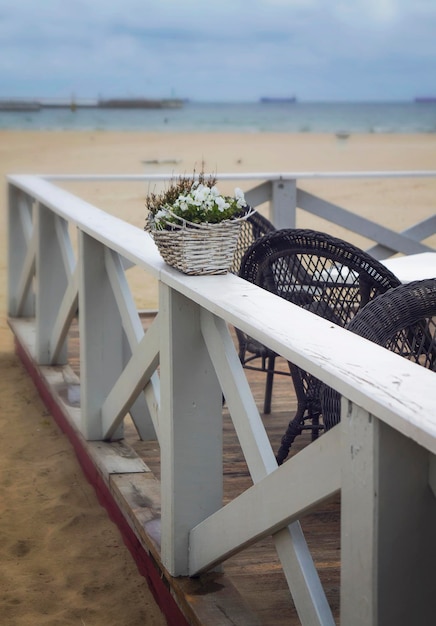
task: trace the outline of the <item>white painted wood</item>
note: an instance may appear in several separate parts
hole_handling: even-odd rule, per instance
[[[36,243],[32,235],[33,228],[32,217],[32,199],[22,191],[12,186],[8,186],[8,309],[9,315],[17,316],[32,316],[35,312],[35,303],[34,294],[31,288],[35,269],[35,251]]]
[[[49,344],[50,363],[55,364],[61,361],[61,352],[66,345],[67,334],[77,310],[78,302],[78,269],[70,237],[67,221],[60,217],[55,220],[55,229],[60,252],[62,257],[65,275],[68,283],[66,288],[54,322]]]
[[[261,418],[233,343],[227,325],[219,318],[207,313],[203,310],[201,314],[201,326],[203,335],[231,416],[242,449],[252,478],[255,483],[277,468],[277,463]]]
[[[271,210],[272,222],[277,229],[288,228],[296,228],[297,191],[297,187],[296,180],[274,180],[272,184]]]
[[[234,347],[230,348],[226,323],[233,324],[340,391],[351,403],[350,415],[359,417],[337,427],[343,437],[344,533],[343,558],[357,578],[345,591],[343,624],[406,624],[435,613],[431,584],[433,580],[435,511],[436,393],[434,374],[233,276],[188,277],[164,264],[151,238],[141,230],[112,217],[37,176],[9,176],[9,236],[14,245],[9,255],[11,288],[8,307],[11,314],[30,315],[34,313],[32,284],[35,268],[43,277],[44,305],[36,310],[36,323],[26,324],[28,339],[36,352],[35,327],[40,327],[38,344],[49,335],[49,352],[59,350],[76,300],[71,253],[66,235],[67,223],[79,227],[79,266],[82,408],[68,407],[75,423],[87,439],[102,439],[102,405],[108,422],[107,432],[120,437],[120,417],[143,382],[151,376],[150,383],[138,397],[147,404],[157,426],[162,453],[163,561],[173,574],[188,573],[188,538],[191,528],[212,526],[221,514],[234,526],[235,513],[214,513],[221,508],[222,478],[221,439],[221,382],[256,485],[245,497],[273,498],[274,491],[263,486],[268,479],[279,483],[286,470],[275,471],[275,459],[259,422],[259,416],[243,378]],[[334,624],[299,523],[274,533],[274,541],[303,624]],[[161,312],[142,363],[137,314],[126,291],[119,255],[161,280]],[[420,239],[435,232],[434,216],[400,234],[383,231],[371,223],[353,224],[372,232],[381,245],[411,251]],[[323,178],[324,174],[288,175],[248,175],[246,180],[267,179],[251,195],[257,201],[271,199],[273,184],[305,177]],[[341,208],[315,199],[306,210],[331,212],[332,219],[348,219]],[[43,242],[55,245],[52,257],[63,270],[56,274],[54,293],[46,278],[52,272]],[[265,518],[241,541],[278,528],[265,511]],[[44,206],[39,215],[44,223],[37,243],[32,218],[34,199]],[[150,354],[161,350],[161,382],[151,373]],[[222,557],[201,556],[204,567]],[[291,508],[280,511],[281,520],[298,512]],[[393,548],[395,540],[405,560],[401,564]],[[201,540],[194,539],[196,553],[202,555]],[[331,454],[329,434],[320,439],[330,446],[324,458]],[[51,324],[47,321],[52,309],[59,309]],[[398,597],[408,599],[397,613]],[[223,551],[238,549],[236,539]],[[354,177],[341,172],[331,178]],[[109,396],[115,384],[121,393]],[[422,176],[436,176],[436,172],[420,172]],[[54,244],[46,232],[55,231]],[[244,508],[235,500],[235,511]]]
[[[134,264],[142,266],[154,277],[158,277],[160,271],[165,265],[151,237],[141,229],[106,213],[63,189],[57,187],[39,177],[22,175],[9,177],[12,183],[19,186],[38,201],[44,202],[45,206],[98,241],[122,255]]]
[[[102,439],[110,439],[116,431],[135,399],[148,382],[158,365],[160,343],[159,338],[159,325],[153,324],[149,329],[133,352],[132,356],[124,368],[117,381],[115,382],[102,405]]]
[[[206,277],[190,277],[171,272],[162,275],[162,279],[208,310],[252,336],[289,360],[306,369],[350,399],[432,452],[436,453],[436,421],[434,417],[434,407],[436,403],[436,389],[434,383],[434,373],[288,302],[233,275]]]
[[[377,588],[378,582],[376,560],[377,547],[376,543],[378,538],[375,525],[377,501],[377,439],[379,422],[371,417],[367,412],[343,399],[342,404],[342,419],[339,427],[342,431],[342,443],[341,538],[341,623],[345,626],[360,626],[377,625]]]
[[[60,362],[60,353],[64,346],[67,339],[67,335],[74,317],[76,315],[78,306],[78,292],[79,274],[77,266],[69,280],[58,310],[56,318],[54,322],[49,342],[49,346],[50,364],[55,364]]]
[[[25,241],[29,242],[32,236],[33,230],[33,199],[22,191],[18,191],[18,202],[16,208],[18,210],[18,214],[22,230]]]
[[[56,235],[56,215],[40,203],[37,208],[36,229],[37,236],[36,265],[36,359],[39,364],[49,364],[53,363],[50,353],[50,344],[52,331],[67,284],[67,277],[63,262],[58,239]],[[67,348],[65,340],[57,351],[57,364],[65,364],[67,360]]]
[[[24,260],[22,266],[21,274],[18,278],[15,298],[16,306],[16,316],[27,316],[35,314],[35,295],[32,288],[32,282],[35,276],[36,258],[37,236],[36,228],[34,234],[28,244]]]
[[[153,441],[158,439],[158,432],[155,428],[154,424],[158,425],[158,419],[156,411],[153,410],[157,403],[155,398],[145,394],[145,389],[143,389],[131,405],[128,411],[139,437],[143,441]],[[154,394],[155,388],[151,381],[158,374],[153,374],[145,387],[151,389],[151,394]],[[151,401],[151,409],[149,405]]]
[[[150,381],[144,390],[144,396],[153,425],[155,430],[155,434],[160,441],[160,431],[159,427],[160,419],[160,377],[154,374],[151,378]],[[140,433],[142,439],[146,440],[150,437],[144,434],[144,436]]]
[[[58,240],[61,253],[66,274],[71,275],[74,271],[76,265],[76,261],[70,237],[68,226],[68,221],[61,217],[58,217],[55,222],[56,234]]]
[[[209,314],[203,310],[201,314],[201,324],[203,335],[224,393],[237,435],[253,481],[257,483],[278,467],[268,439],[228,330],[223,320]],[[297,520],[284,529],[275,533],[273,538],[289,586],[292,591],[294,602],[303,624],[323,625],[334,624],[333,618],[300,525]]]
[[[35,271],[35,261],[36,235],[32,238],[33,228],[33,201],[27,194],[13,187],[8,187],[8,194],[9,201],[8,212],[8,306],[10,313],[16,316],[31,316],[35,314],[35,299],[32,287],[32,281]]]
[[[376,179],[385,178],[431,178],[436,177],[436,170],[398,170],[394,171],[337,171],[281,172],[229,173],[219,173],[220,180],[250,180],[311,179],[316,180],[333,179],[365,179],[372,178]],[[74,180],[87,181],[117,181],[121,182],[142,181],[146,180],[155,181],[169,180],[173,175],[172,171],[155,174],[48,174],[43,176],[44,180],[57,181],[70,181]],[[22,175],[9,175],[7,179],[11,182],[24,179]]]
[[[435,214],[427,218],[402,231],[401,234],[417,241],[423,241],[432,234],[436,233],[436,214]],[[367,252],[378,259],[384,259],[396,253],[397,251],[381,244],[377,244],[367,249]]]
[[[414,254],[434,250],[428,246],[408,237],[404,234],[396,232],[371,221],[323,199],[300,189],[297,190],[297,203],[300,208],[306,211],[368,238],[374,240],[392,250],[406,254]]]
[[[300,518],[312,508],[339,490],[341,482],[340,469],[340,429],[333,429],[322,437],[290,459],[227,505],[192,529],[190,536],[190,572],[196,574],[225,559],[265,536],[275,533]],[[210,537],[214,537],[214,542],[210,541]]]
[[[35,358],[35,320],[33,317],[29,318],[17,318],[19,317],[9,319],[9,324],[15,336],[17,336],[21,344],[25,349],[28,355],[33,359]]]
[[[271,189],[271,183],[270,181],[264,182],[259,185],[255,187],[245,191],[244,194],[247,204],[252,207],[257,207],[265,203],[270,202],[272,194]]]
[[[347,626],[390,624],[405,626],[412,624],[426,624],[436,608],[434,593],[434,566],[436,555],[436,539],[433,531],[436,526],[436,501],[428,486],[429,454],[421,447],[355,405],[343,400],[341,428],[343,432],[341,542],[342,563],[341,570],[341,623]]]
[[[105,261],[109,279],[120,313],[124,330],[126,334],[128,342],[132,350],[141,340],[144,335],[144,331],[129,287],[125,276],[124,269],[121,257],[117,253],[107,248],[105,250]]]
[[[79,308],[81,395],[82,419],[82,432],[87,440],[98,440],[103,438],[101,408],[104,400],[123,369],[123,334],[120,316],[106,271],[104,246],[88,235],[79,230]]]
[[[112,250],[106,248],[105,253],[106,268],[112,289],[121,317],[123,328],[127,341],[127,346],[125,346],[124,356],[125,362],[129,359],[144,335],[144,331],[125,275],[125,259]],[[156,438],[156,430],[157,422],[153,423],[153,417],[155,413],[151,414],[147,399],[141,395],[137,397],[129,409],[134,424],[142,440],[151,440]],[[158,377],[157,373],[152,373],[153,382],[150,386],[151,390],[159,389],[157,383]]]
[[[284,574],[302,624],[313,626],[336,626],[326,598],[310,553],[303,532],[299,523],[295,521],[285,529],[275,533],[274,538],[275,546],[280,559]]]
[[[189,530],[222,506],[222,400],[221,391],[200,332],[200,310],[196,304],[161,284],[159,314],[161,329],[161,400],[160,433],[162,500],[162,534],[161,555],[164,565],[172,575],[188,575]]]
[[[415,253],[432,250],[404,234],[399,234],[358,216],[301,190],[298,190],[297,199],[298,206],[333,222],[365,235],[392,249],[405,253]],[[55,187],[38,176],[9,176],[8,180],[13,184],[18,185],[38,199],[44,198],[45,203],[49,199],[53,201],[53,208],[65,217],[72,220],[80,226],[83,222],[83,217],[75,210],[79,204],[86,205],[86,211],[82,212],[86,217],[87,226],[83,225],[84,230],[91,229],[90,233],[103,242],[108,243],[112,238],[105,227],[104,213],[77,198],[65,191]],[[331,179],[344,178],[348,179],[377,178],[434,177],[436,173],[432,171],[423,171],[419,172],[328,172],[268,173],[244,174],[243,178],[247,180],[257,180],[266,179],[271,189],[273,183],[278,181],[288,185],[299,179]],[[133,180],[145,180],[150,178],[138,175],[100,176],[45,176],[53,180],[117,180],[127,182]],[[124,257],[134,264],[135,260],[129,252],[134,250],[143,258],[136,244],[138,238],[134,236],[130,239],[129,250]],[[126,244],[132,233],[132,227],[118,220],[119,233],[125,233],[124,241]],[[219,178],[223,180],[241,179],[241,175],[223,174]],[[122,253],[117,241],[111,247]],[[169,175],[158,175],[157,179],[165,180]],[[246,196],[250,203],[255,199],[255,195]],[[434,226],[432,232],[428,232],[427,237],[434,233]]]
[[[378,610],[377,623],[403,626],[428,623],[429,616],[435,615],[436,608],[435,585],[436,541],[435,531],[436,525],[436,501],[428,485],[429,453],[384,423],[380,423],[378,449],[379,460],[378,465],[379,471],[377,488],[378,512],[376,525],[378,536],[377,545],[378,549],[377,560],[378,575],[377,598]]]

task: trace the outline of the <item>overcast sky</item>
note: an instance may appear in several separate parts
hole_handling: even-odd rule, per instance
[[[436,0],[23,0],[0,0],[0,97],[60,97],[64,98],[127,97],[176,97],[207,101],[251,101],[263,96],[296,96],[301,100],[409,100],[417,96],[436,96]]]

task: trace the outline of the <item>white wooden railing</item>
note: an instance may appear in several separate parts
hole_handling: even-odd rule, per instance
[[[433,594],[436,508],[436,393],[434,374],[234,276],[187,277],[163,263],[150,237],[138,228],[109,215],[54,184],[56,177],[9,176],[9,319],[26,318],[29,346],[36,364],[58,366],[67,363],[67,333],[79,307],[81,404],[72,417],[86,440],[119,438],[126,413],[130,413],[141,438],[159,440],[161,453],[162,561],[172,575],[191,575],[207,570],[264,536],[272,535],[302,624],[327,624],[334,622],[298,520],[310,508],[341,489],[341,625],[423,624],[436,613]],[[279,468],[228,330],[231,323],[343,393],[341,423]],[[400,234],[379,227],[297,189],[296,175],[244,175],[245,179],[267,179],[245,195],[252,206],[272,199],[275,225],[295,226],[295,206],[340,221],[377,241],[376,252],[420,252],[430,249],[419,242],[436,231],[435,215]],[[254,485],[226,506],[222,507],[222,392],[226,400]],[[159,281],[159,311],[149,331],[144,332],[124,273],[131,263]],[[78,250],[76,255],[70,237],[72,225],[78,229]],[[125,181],[139,177],[118,177]]]

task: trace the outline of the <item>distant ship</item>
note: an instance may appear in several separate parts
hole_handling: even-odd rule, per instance
[[[425,96],[421,97],[416,97],[415,99],[415,103],[436,103],[436,96]]]
[[[295,95],[291,97],[264,97],[260,98],[260,102],[269,104],[270,103],[295,103],[297,99],[296,99]]]

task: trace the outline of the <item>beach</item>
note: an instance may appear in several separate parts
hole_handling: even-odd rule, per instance
[[[334,134],[290,133],[158,133],[103,131],[0,131],[0,177],[2,204],[0,215],[0,407],[0,575],[2,616],[0,622],[13,626],[47,625],[126,626],[140,624],[159,626],[165,623],[144,579],[140,574],[116,527],[110,520],[84,477],[68,440],[49,415],[15,353],[13,337],[7,324],[7,226],[6,174],[100,174],[191,173],[203,169],[208,173],[241,173],[241,181],[217,183],[221,191],[230,193],[235,185],[247,189],[260,183],[244,181],[244,172],[313,172],[436,170],[436,134],[353,134],[341,139]],[[436,178],[368,179],[353,180],[327,179],[301,181],[302,188],[352,211],[399,231],[435,213]],[[61,182],[64,187],[100,208],[141,228],[145,222],[145,197],[150,188],[144,181],[126,182]],[[129,280],[138,308],[157,308],[157,284],[145,280],[143,272],[132,270]],[[307,214],[298,212],[298,226],[327,231],[365,248],[372,244],[362,237]],[[436,248],[436,235],[426,242]]]

